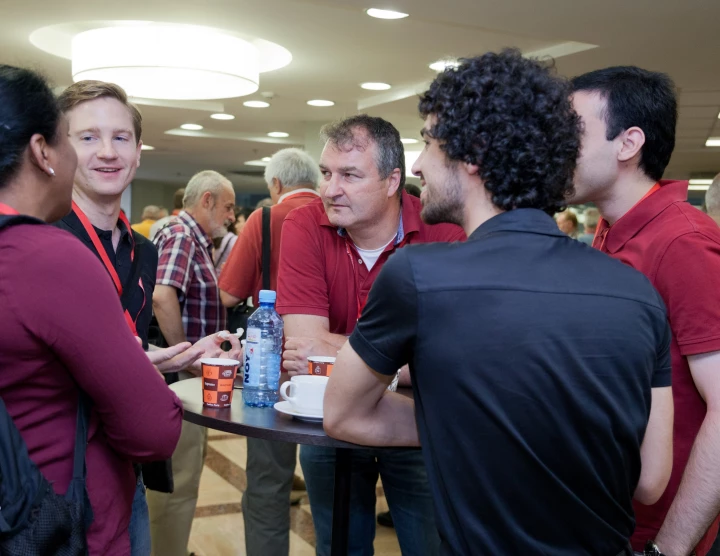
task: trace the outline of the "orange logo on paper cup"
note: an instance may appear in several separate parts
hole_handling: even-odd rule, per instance
[[[216,404],[217,402],[218,394],[216,391],[212,391],[206,390],[204,393],[204,401],[205,403],[209,403]]]
[[[218,379],[220,372],[220,368],[216,366],[203,365],[203,377],[207,379]]]

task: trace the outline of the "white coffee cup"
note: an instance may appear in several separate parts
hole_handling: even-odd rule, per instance
[[[280,390],[281,397],[289,402],[293,410],[299,413],[320,416],[323,411],[323,400],[326,387],[329,377],[324,376],[304,375],[299,375],[291,378],[291,380],[282,384]]]

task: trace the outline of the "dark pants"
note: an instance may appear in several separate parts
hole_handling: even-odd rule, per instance
[[[263,440],[247,437],[247,486],[242,499],[243,516],[245,528],[246,555],[251,556],[287,556],[289,551],[290,509],[290,499],[296,462],[297,444]]]
[[[379,475],[381,479],[396,531],[402,554],[416,556],[434,556],[440,554],[440,540],[435,523],[433,504],[421,451],[410,449],[353,449],[352,454],[352,469],[349,538],[349,556],[370,556],[374,553],[373,544],[375,534],[376,504],[376,487]],[[316,535],[316,555],[321,556],[330,556],[335,464],[335,449],[303,445],[300,449],[300,459],[307,488]]]

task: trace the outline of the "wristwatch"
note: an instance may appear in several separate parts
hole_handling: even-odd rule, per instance
[[[644,553],[643,551],[644,556],[665,556],[660,550],[653,540],[648,540],[644,548]],[[696,556],[695,550],[693,550],[689,556]]]
[[[648,540],[644,548],[644,553],[643,551],[644,556],[665,556],[660,550],[653,540]]]

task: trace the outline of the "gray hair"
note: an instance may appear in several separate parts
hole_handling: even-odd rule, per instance
[[[396,168],[400,170],[400,183],[398,189],[398,197],[402,194],[405,183],[405,165],[404,148],[398,131],[390,122],[378,117],[372,117],[366,114],[361,114],[346,118],[342,120],[325,125],[321,130],[321,136],[324,141],[329,141],[334,145],[342,147],[349,145],[362,150],[368,148],[368,139],[377,145],[377,153],[376,165],[381,179],[386,179]],[[366,138],[356,132],[360,130],[365,132]]]
[[[142,214],[141,219],[145,220],[148,219],[157,220],[162,217],[162,209],[157,206],[153,205],[149,205],[144,208]]]
[[[600,218],[600,214],[597,208],[590,207],[585,210],[584,215],[584,228],[595,230],[599,223]]]
[[[707,213],[711,215],[715,214],[716,215],[720,214],[720,174],[717,174],[713,180],[706,193],[705,202]]]
[[[264,177],[268,187],[271,185],[273,178],[277,178],[281,183],[283,187],[295,187],[301,185],[310,185],[315,189],[320,179],[320,172],[317,164],[307,152],[297,148],[286,148],[275,153],[265,168]]]
[[[183,207],[186,209],[195,207],[204,193],[210,191],[215,199],[225,185],[231,185],[230,181],[216,171],[206,170],[195,174],[190,180],[185,188],[183,200]]]

